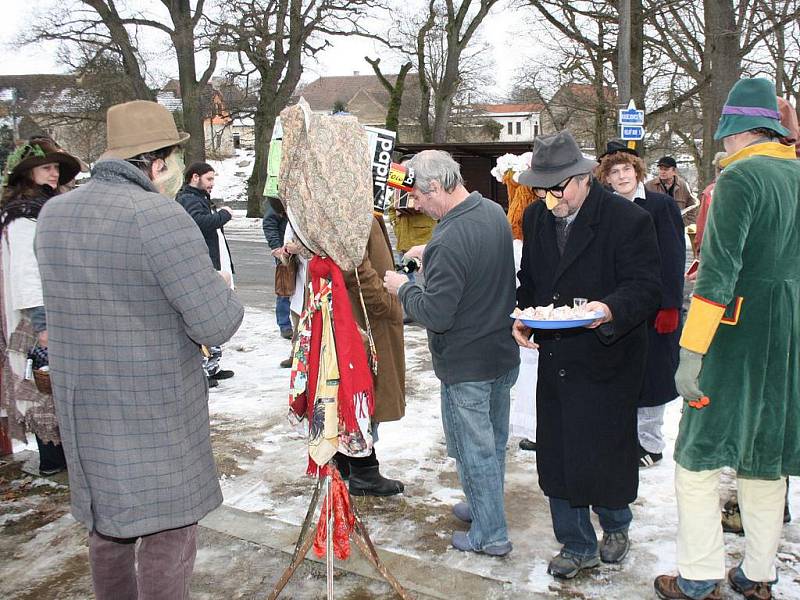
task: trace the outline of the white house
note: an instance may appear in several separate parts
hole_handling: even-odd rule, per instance
[[[506,104],[484,104],[475,106],[476,116],[490,118],[500,124],[502,127],[498,141],[503,142],[520,142],[531,141],[536,137],[542,134],[540,115],[543,109],[543,105],[534,103],[522,104],[504,103]]]

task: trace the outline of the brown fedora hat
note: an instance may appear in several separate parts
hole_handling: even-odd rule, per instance
[[[107,112],[107,148],[100,159],[127,159],[140,154],[183,143],[191,136],[187,133],[178,131],[171,113],[163,106],[155,102],[139,100],[111,106]]]

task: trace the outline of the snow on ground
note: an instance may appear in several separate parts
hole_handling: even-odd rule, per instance
[[[362,513],[375,543],[385,549],[507,582],[508,598],[530,595],[564,598],[652,598],[652,580],[658,573],[675,572],[675,535],[677,515],[674,493],[672,451],[683,404],[677,400],[667,407],[665,430],[667,446],[662,463],[640,472],[639,497],[633,505],[632,551],[622,565],[606,565],[570,582],[556,581],[546,573],[547,563],[559,547],[552,534],[547,501],[537,486],[536,454],[518,450],[518,439],[510,439],[507,459],[506,510],[514,552],[503,560],[454,551],[449,543],[452,530],[463,527],[451,514],[452,504],[463,499],[453,461],[446,456],[440,417],[439,383],[433,374],[424,330],[413,325],[405,328],[407,380],[407,411],[402,421],[381,424],[376,449],[385,475],[404,480],[407,492],[394,498],[354,498],[355,507]],[[226,504],[294,524],[302,523],[314,483],[305,476],[306,458],[305,440],[286,422],[289,370],[277,366],[290,352],[290,343],[280,338],[273,312],[248,306],[243,326],[225,348],[222,365],[236,371],[236,376],[211,390],[209,402],[214,442]],[[777,598],[800,598],[800,523],[787,524],[779,551],[780,582],[773,588]],[[252,157],[239,155],[220,164],[214,197],[237,197],[236,186],[244,187],[243,169],[235,163]],[[229,239],[263,242],[260,219],[248,219],[239,210],[225,229]],[[729,566],[741,560],[745,538],[725,534]],[[800,512],[800,485],[792,485],[789,504]],[[723,481],[721,498],[727,498],[733,480],[728,474]]]
[[[215,169],[215,184],[211,195],[213,200],[220,206],[233,201],[246,201],[246,183],[252,172],[254,160],[254,150],[237,150],[235,156],[222,160],[208,160],[208,163]]]
[[[640,494],[633,506],[632,552],[622,565],[604,566],[572,582],[556,582],[546,572],[547,561],[559,548],[552,535],[546,501],[537,486],[534,453],[519,451],[516,438],[509,443],[506,503],[511,537],[516,550],[504,561],[458,552],[448,547],[451,532],[460,526],[450,514],[450,506],[463,498],[451,460],[446,458],[441,427],[438,383],[431,369],[424,331],[417,327],[406,327],[408,386],[407,416],[399,422],[381,424],[377,450],[384,474],[404,480],[407,492],[401,497],[382,499],[355,499],[356,507],[364,514],[374,542],[385,549],[508,582],[510,598],[522,592],[558,597],[631,598],[650,596],[653,576],[665,572],[674,572],[676,513],[671,452],[677,430],[682,403],[674,402],[668,405],[665,430],[668,442],[663,463],[641,472]],[[215,446],[220,458],[225,504],[295,524],[303,522],[314,481],[304,476],[306,457],[304,441],[286,422],[288,371],[277,365],[289,353],[289,342],[280,338],[273,313],[249,308],[241,329],[225,347],[222,364],[236,371],[236,376],[210,391],[210,404]],[[781,580],[775,589],[777,598],[800,598],[800,524],[787,525],[779,556]],[[725,535],[730,565],[741,557],[744,537]],[[800,508],[800,486],[792,486],[792,505]]]

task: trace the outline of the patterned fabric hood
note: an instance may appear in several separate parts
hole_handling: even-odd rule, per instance
[[[295,232],[306,247],[315,254],[329,257],[344,271],[356,268],[363,260],[371,227],[373,202],[371,160],[366,132],[355,117],[313,114],[304,99],[296,105],[288,107],[281,112],[283,131],[282,153],[278,186],[278,195],[285,204],[287,215]]]

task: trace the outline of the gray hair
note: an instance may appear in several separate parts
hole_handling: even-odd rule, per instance
[[[415,155],[407,164],[414,170],[415,180],[414,186],[424,193],[430,193],[432,180],[438,181],[446,193],[450,193],[458,186],[464,184],[459,165],[448,152],[438,150],[425,150]]]

